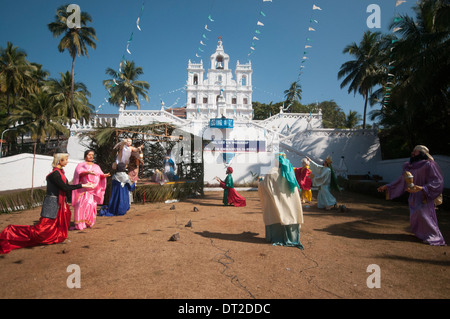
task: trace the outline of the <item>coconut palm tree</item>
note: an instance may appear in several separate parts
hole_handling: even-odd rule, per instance
[[[348,53],[356,59],[343,63],[338,73],[338,79],[344,78],[340,86],[342,89],[348,85],[348,93],[354,92],[355,96],[357,92],[362,95],[364,99],[363,128],[366,128],[366,117],[368,100],[372,92],[373,87],[377,85],[380,74],[385,74],[385,70],[381,63],[383,38],[380,32],[374,32],[368,31],[364,33],[362,41],[358,44],[354,42],[344,48],[343,53]]]
[[[45,82],[44,89],[49,95],[55,98],[59,105],[58,111],[58,115],[68,119],[72,110],[75,118],[79,119],[83,118],[88,120],[93,110],[94,112],[94,106],[87,101],[91,94],[87,89],[86,85],[81,82],[77,82],[72,86],[72,78],[70,72],[66,70],[66,73],[60,73],[60,79],[52,78]],[[72,103],[72,87],[74,88],[73,95],[73,106]]]
[[[6,102],[7,114],[10,115],[10,97],[12,97],[13,101],[12,105],[15,106],[16,98],[23,87],[23,83],[31,80],[31,72],[37,68],[29,63],[26,58],[27,56],[26,52],[13,45],[11,42],[7,42],[7,45],[5,49],[0,49],[0,90],[6,94]]]
[[[356,111],[354,111],[350,110],[345,120],[345,127],[350,129],[354,128],[358,125],[361,120],[361,115]]]
[[[62,124],[64,119],[64,118],[58,115],[58,104],[55,98],[54,98],[42,90],[40,92],[30,94],[27,98],[20,98],[17,108],[11,115],[9,119],[11,123],[22,123],[17,126],[18,130],[31,133],[32,140],[34,141],[33,161],[32,174],[32,187],[31,196],[33,195],[34,179],[34,172],[36,149],[38,143],[45,143],[46,139],[53,137],[60,133],[68,136],[68,129]]]
[[[414,8],[416,16],[401,15],[393,18],[390,28],[397,29],[395,33],[398,37],[392,44],[391,60],[395,62],[391,73],[395,76],[390,80],[393,84],[390,93],[390,103],[374,114],[386,130],[387,141],[397,139],[399,145],[404,145],[404,155],[415,145],[424,144],[441,154],[449,154],[450,142],[441,138],[450,135],[450,90],[450,60],[449,56],[450,46],[450,5],[448,1],[432,0],[422,0]]]
[[[296,81],[297,82],[292,82],[289,88],[290,89],[288,89],[284,91],[285,97],[285,102],[288,108],[294,101],[300,102],[301,98],[302,88],[301,90],[301,85]]]
[[[123,61],[121,72],[118,72],[111,68],[106,68],[106,74],[112,76],[112,79],[104,80],[103,83],[106,88],[110,93],[109,103],[120,107],[123,103],[124,110],[128,105],[135,105],[139,110],[140,108],[139,96],[142,96],[147,101],[149,100],[147,90],[151,87],[147,82],[138,80],[138,77],[143,74],[143,69],[140,67],[136,67],[134,61]]]
[[[97,48],[94,40],[97,40],[95,28],[87,27],[87,23],[92,21],[91,16],[86,12],[81,12],[80,17],[80,28],[75,27],[69,28],[67,24],[68,20],[67,20],[71,13],[66,12],[68,5],[63,5],[56,10],[56,14],[54,22],[48,24],[48,28],[55,37],[63,36],[58,46],[58,50],[61,52],[68,51],[72,59],[72,66],[71,73],[72,77],[71,98],[71,106],[70,117],[73,118],[74,114],[73,110],[74,100],[74,89],[75,82],[74,77],[75,61],[76,57],[85,56],[83,55],[89,56],[87,46],[91,47],[93,49]]]

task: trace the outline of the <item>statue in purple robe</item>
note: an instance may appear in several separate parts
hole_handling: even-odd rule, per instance
[[[406,191],[410,193],[409,198],[410,219],[411,231],[420,239],[425,243],[432,245],[446,245],[445,241],[439,229],[436,214],[435,201],[442,193],[444,186],[443,176],[438,165],[431,156],[428,149],[422,145],[418,145],[412,150],[410,161],[403,164],[402,175],[396,180],[388,184],[378,188],[379,192],[386,191],[386,199],[393,199],[399,197]]]

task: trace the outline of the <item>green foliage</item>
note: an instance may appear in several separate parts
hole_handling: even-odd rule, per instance
[[[109,99],[110,103],[119,107],[124,102],[124,108],[131,105],[135,105],[140,110],[139,96],[142,96],[147,101],[149,100],[147,91],[150,87],[149,82],[138,80],[138,77],[144,73],[142,67],[136,67],[134,61],[123,61],[125,62],[122,67],[122,71],[120,73],[111,68],[107,68],[106,74],[112,76],[112,79],[104,80],[103,83],[107,90],[111,92],[111,95]]]
[[[414,8],[415,16],[401,15],[393,18],[389,28],[396,29],[395,35],[379,35],[377,40],[370,32],[365,34],[362,42],[358,45],[347,46],[346,51],[361,58],[343,64],[338,76],[349,74],[342,85],[348,84],[347,78],[354,80],[349,87],[349,91],[364,93],[380,86],[370,97],[371,105],[379,103],[382,109],[370,112],[371,120],[377,120],[381,129],[379,133],[383,159],[388,159],[408,156],[415,145],[424,144],[435,154],[450,155],[450,89],[450,54],[450,3],[446,0],[420,0]],[[364,46],[365,40],[372,36],[371,46]],[[365,48],[373,47],[369,54],[364,54]],[[363,61],[372,61],[371,65],[360,63]]]

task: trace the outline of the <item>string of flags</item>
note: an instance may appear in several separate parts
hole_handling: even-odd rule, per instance
[[[134,29],[131,33],[126,45],[126,48],[123,53],[122,56],[118,69],[118,74],[122,73],[122,68],[126,62],[126,57],[125,59],[126,54],[132,55],[130,48],[131,42],[132,44],[134,33]],[[142,31],[140,24],[144,10],[145,4],[145,0],[142,3],[136,22],[136,28],[140,31]],[[111,98],[111,93],[109,89],[108,91],[108,98],[104,98],[105,101],[99,105],[95,113],[98,113],[103,106],[108,103],[109,103],[109,99]],[[112,87],[114,87],[118,84],[115,78],[113,78],[113,82]]]
[[[390,60],[388,64],[388,72],[387,81],[384,87],[384,94],[382,102],[382,106],[388,106],[390,102],[391,92],[393,88],[395,76],[395,61],[392,61],[393,53],[392,53],[395,48],[394,44],[399,40],[396,38],[391,40],[390,56]],[[396,23],[403,21],[402,17],[397,15],[397,7],[408,1],[403,0],[396,0],[395,4],[394,13],[394,17],[393,21]],[[403,29],[400,27],[395,27],[392,31],[394,34]]]
[[[322,8],[318,6],[315,4],[313,4],[311,17],[310,17],[308,29],[308,35],[305,40],[303,55],[300,63],[301,63],[300,67],[301,71],[299,72],[298,79],[302,73],[302,70],[305,66],[306,61],[309,60],[308,53],[308,49],[310,49],[314,46],[312,45],[313,41],[312,36],[309,35],[310,32],[315,32],[319,23],[319,22],[315,16],[315,11],[322,11]]]
[[[213,30],[213,25],[215,21],[211,13],[214,5],[214,2],[213,2],[210,9],[210,13],[209,13],[205,24],[203,28],[201,38],[199,42],[200,45],[198,46],[197,51],[195,55],[198,58],[202,57],[202,53],[204,53],[206,48],[207,47],[209,38],[208,33],[212,32]]]
[[[267,2],[272,2],[272,0],[262,0],[258,9],[258,16],[256,25],[257,27],[252,35],[251,43],[250,46],[250,50],[248,54],[248,56],[252,55],[255,52],[256,48],[257,41],[259,41],[262,33],[261,31],[265,25],[264,18],[266,17],[266,13],[262,11],[264,3]]]
[[[185,85],[181,87],[164,93],[159,94],[158,96],[160,99],[161,105],[162,105],[161,109],[173,108],[176,104],[177,105],[180,99],[180,97],[177,97],[177,98],[173,104],[169,106],[165,106],[162,97],[166,95],[171,95],[178,92],[185,93],[186,87],[186,85]]]

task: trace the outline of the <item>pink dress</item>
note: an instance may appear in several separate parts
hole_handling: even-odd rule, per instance
[[[97,212],[97,205],[103,204],[106,185],[107,181],[100,167],[96,164],[91,165],[85,162],[84,162],[77,165],[72,182],[74,184],[84,184],[90,182],[96,186],[92,189],[87,189],[83,188],[72,191],[72,205],[74,209],[74,220],[75,228],[81,230],[88,227],[92,227],[95,223]],[[96,175],[89,174],[82,176],[80,176],[82,172],[86,172],[88,171],[93,171]]]

